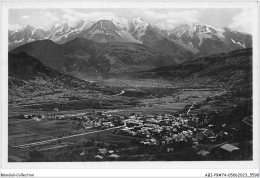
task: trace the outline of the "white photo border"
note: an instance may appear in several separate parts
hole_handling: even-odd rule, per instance
[[[9,2],[6,1],[1,3],[1,144],[1,170],[13,169],[40,169],[41,174],[44,175],[41,169],[87,169],[92,170],[98,174],[99,171],[95,169],[139,169],[149,170],[152,172],[156,169],[174,169],[173,171],[185,173],[187,168],[192,169],[234,169],[236,170],[249,169],[259,170],[259,117],[260,96],[259,94],[260,88],[259,86],[260,82],[259,78],[260,74],[259,45],[259,2],[255,1],[246,1],[235,2],[230,1],[226,2],[222,1],[218,2],[207,2],[203,1],[199,3],[195,1],[183,2],[171,2],[167,1],[161,2],[141,1],[133,1],[129,2],[125,1],[115,2],[110,1],[88,2],[79,2],[59,1],[55,2],[51,1],[44,1],[33,2],[29,1]],[[253,24],[253,95],[253,161],[173,161],[139,162],[62,162],[16,163],[9,163],[8,160],[8,9],[39,8],[137,8],[141,9],[144,8],[143,3],[145,3],[145,8],[181,8],[185,7],[185,9],[190,8],[250,8],[253,14],[252,18]],[[64,170],[65,174],[69,175],[68,170]],[[127,172],[124,176],[128,176]],[[146,176],[150,175],[148,172]],[[153,175],[158,175],[154,173]]]

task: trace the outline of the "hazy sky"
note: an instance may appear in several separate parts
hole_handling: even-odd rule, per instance
[[[191,24],[198,23],[211,25],[218,28],[228,27],[241,32],[251,33],[252,27],[251,17],[251,13],[250,9],[229,9],[231,8],[223,9],[87,9],[82,9],[13,9],[9,10],[9,29],[14,29],[20,26],[27,24],[32,25],[36,27],[40,26],[46,29],[50,29],[54,24],[66,22],[73,26],[79,19],[93,20],[101,17],[114,16],[121,18],[131,19],[139,17],[148,22],[163,29],[171,29],[181,24]]]

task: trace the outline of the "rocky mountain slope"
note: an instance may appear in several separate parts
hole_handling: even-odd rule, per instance
[[[98,42],[106,43],[113,42],[129,42],[140,43],[149,47],[150,47],[160,53],[174,56],[176,58],[176,62],[181,62],[193,59],[196,51],[189,47],[188,45],[182,44],[168,40],[163,34],[160,29],[144,21],[140,18],[129,20],[118,18],[104,18],[100,19],[91,21],[82,20],[78,22],[75,26],[70,26],[66,23],[61,24],[57,24],[47,31],[33,27],[28,25],[22,28],[15,31],[9,31],[9,51],[23,44],[34,41],[39,40],[45,39],[49,39],[57,43],[62,44],[72,40],[76,38],[84,38],[92,40]]]
[[[174,66],[161,67],[147,71],[136,73],[132,75],[136,78],[146,78],[158,79],[162,78],[171,81],[176,84],[176,86],[182,87],[186,86],[191,87],[214,87],[227,88],[242,91],[249,94],[252,92],[252,48],[248,48],[227,53],[224,53],[201,58],[199,59]]]
[[[84,79],[102,77],[106,77],[110,74],[119,74],[127,72],[142,71],[151,69],[162,66],[172,65],[176,64],[174,57],[167,55],[163,55],[154,51],[154,50],[143,45],[142,44],[121,42],[105,43],[100,43],[85,39],[86,38],[77,38],[64,44],[57,44],[49,40],[36,41],[20,46],[9,53],[16,54],[21,52],[25,52],[34,57],[40,60],[43,64],[60,72],[69,74]]]
[[[252,47],[252,37],[251,35],[235,31],[228,28],[218,29],[211,26],[202,24],[186,25],[181,25],[171,30],[163,30],[147,22],[140,18],[136,18],[129,20],[123,18],[111,17],[104,17],[94,20],[80,20],[73,27],[66,23],[58,24],[54,25],[50,30],[46,30],[28,25],[20,29],[13,31],[9,31],[9,51],[17,47],[27,43],[39,40],[48,39],[53,41],[58,44],[64,44],[77,38],[83,38],[102,43],[114,43],[118,42],[142,44],[152,49],[157,53],[170,56],[173,58],[176,63],[181,63],[193,60],[200,57],[247,48]]]
[[[208,25],[197,24],[191,26],[187,25],[183,25],[179,26],[168,32],[167,36],[170,40],[174,41],[178,41],[189,46],[198,51],[197,55],[198,57],[203,56],[226,52],[252,47],[252,37],[251,35],[235,31],[228,28],[218,29]]]
[[[138,18],[132,20],[132,27],[130,30],[131,34],[141,43],[161,53],[173,56],[176,58],[176,62],[179,63],[186,62],[184,61],[195,59],[195,54],[199,51],[197,51],[193,49],[189,46],[178,42],[179,41],[172,41],[168,39],[167,38],[160,29],[144,21],[140,18]]]
[[[49,34],[50,34],[49,31],[45,30],[41,28],[36,28],[32,26],[28,25],[27,25],[25,26],[24,26],[20,29],[12,31],[8,31],[9,47],[9,51],[17,47],[18,46],[34,41],[38,40],[42,40],[48,38]]]
[[[37,59],[23,52],[18,54],[10,54],[9,52],[8,59],[8,81],[9,95],[11,98],[20,97],[26,97],[40,95],[50,93],[54,93],[58,90],[63,89],[70,89],[91,88],[89,83],[79,79],[73,77],[69,75],[63,74],[44,65]]]

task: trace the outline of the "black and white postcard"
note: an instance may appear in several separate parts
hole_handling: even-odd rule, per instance
[[[2,76],[1,80],[2,158],[2,165],[14,168],[128,168],[172,168],[195,168],[213,168],[256,169],[259,164],[259,80],[259,20],[257,16],[259,12],[259,6],[257,2],[155,2],[51,2],[18,2],[2,2],[2,55],[1,62]],[[257,177],[259,172],[254,171],[245,173],[241,170],[241,176]],[[201,176],[215,177],[208,173]]]

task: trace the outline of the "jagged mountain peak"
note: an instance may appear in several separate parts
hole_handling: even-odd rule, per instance
[[[97,19],[100,20],[108,20],[112,22],[121,29],[124,30],[128,31],[130,27],[130,21],[124,18],[121,18],[113,16],[106,16],[108,17],[104,17]]]
[[[49,31],[44,28],[45,27],[40,26],[35,27],[40,30]]]
[[[223,27],[223,31],[228,32],[234,33],[238,33],[246,35],[250,35],[250,34],[242,32],[237,31],[232,29],[228,27]]]
[[[146,22],[140,17],[136,17],[138,18],[134,18],[131,20],[136,21],[141,21]]]
[[[59,24],[55,24],[50,30],[50,32],[54,33],[61,32],[65,32],[69,31],[70,27],[68,23],[63,23]]]
[[[143,20],[143,19],[139,17],[137,18],[132,19],[132,23],[137,24],[149,25],[149,23]]]
[[[28,25],[24,25],[21,29],[21,31],[26,30],[34,30],[36,28],[32,26],[27,24]]]
[[[225,31],[233,32],[237,32],[239,31],[236,31],[228,27],[223,27],[224,32]],[[238,32],[240,33],[242,33],[242,32]],[[246,34],[245,32],[244,34]]]
[[[99,20],[96,24],[95,22],[95,26],[93,26],[93,28],[97,28],[106,30],[111,31],[119,31],[121,30],[119,26],[112,21],[104,19],[103,20]]]
[[[24,25],[23,27],[17,30],[9,32],[9,50],[13,49],[18,46],[31,42],[35,41],[40,40],[46,39],[49,34],[49,31],[46,31],[41,28],[36,28],[31,25]]]
[[[204,24],[193,24],[191,25],[184,24],[180,25],[176,27],[169,31],[172,32],[182,32],[180,31],[184,32],[187,31],[199,33],[217,33],[224,32],[224,30],[217,28],[214,27],[210,25]]]
[[[194,53],[204,55],[209,55],[213,53],[224,52],[252,46],[252,36],[244,33],[237,32],[228,28],[221,29],[205,24],[183,24],[176,27],[171,30],[165,31],[144,20],[140,17],[134,18],[130,20],[113,16],[105,16],[107,17],[102,17],[91,20],[83,19],[79,20],[74,26],[71,26],[67,23],[55,24],[50,30],[45,31],[39,28],[35,28],[31,26],[24,27],[26,32],[21,32],[21,30],[17,33],[10,31],[9,34],[9,45],[10,49],[35,40],[50,39],[60,44],[65,43],[76,38],[84,38],[99,42],[107,43],[108,42],[129,42],[140,43],[149,47],[158,49],[159,48],[165,52],[164,48],[175,48],[173,49],[167,49],[167,54],[174,55],[175,51],[177,54],[179,47],[183,53],[188,49]]]
[[[252,36],[247,34],[239,33],[224,27],[223,29],[216,28],[210,25],[202,24],[194,24],[190,25],[181,25],[169,31],[168,39],[175,41],[180,41],[180,42],[190,46],[193,48],[198,50],[201,56],[231,51],[244,48],[251,47],[252,41]]]

